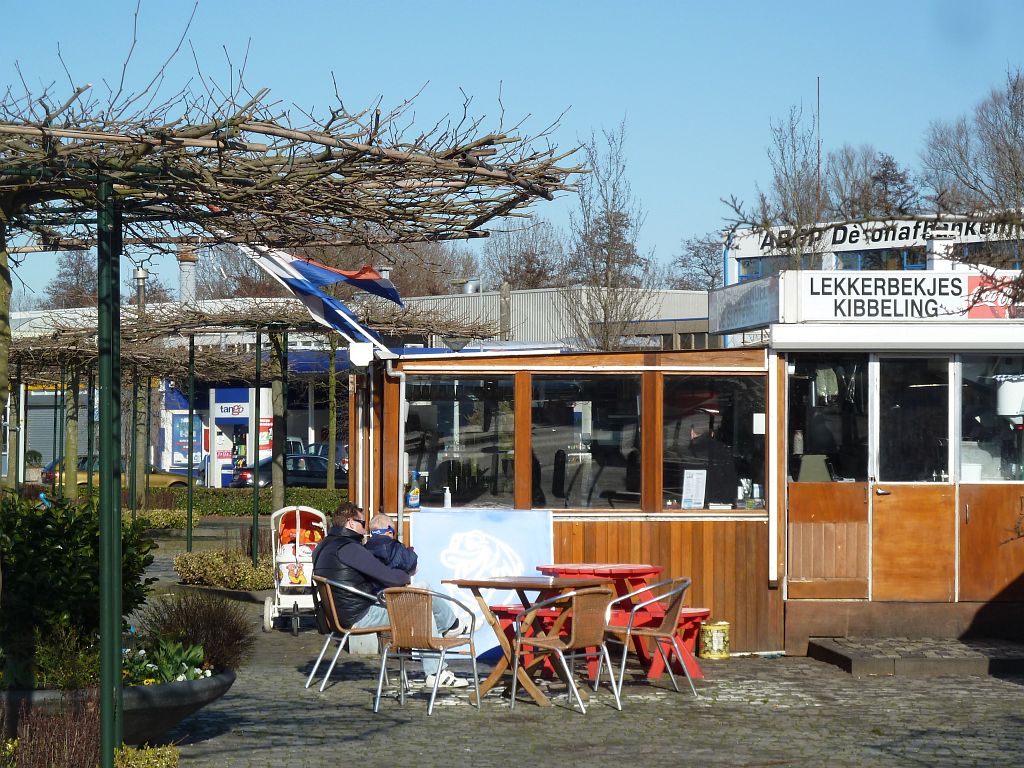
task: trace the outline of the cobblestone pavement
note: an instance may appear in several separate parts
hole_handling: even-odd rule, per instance
[[[470,706],[464,692],[440,695],[433,716],[426,716],[426,694],[416,693],[401,708],[395,698],[385,698],[377,715],[371,709],[376,669],[375,660],[343,655],[326,691],[302,688],[323,640],[313,629],[304,629],[297,638],[282,630],[259,635],[258,650],[227,695],[184,722],[169,736],[181,742],[182,766],[232,768],[236,766],[437,765],[502,766],[514,761],[529,765],[609,766],[682,764],[713,766],[1003,766],[1024,764],[1024,677],[854,678],[830,665],[803,658],[740,658],[702,662],[707,678],[698,682],[699,698],[672,691],[666,677],[655,686],[627,680],[622,712],[616,711],[606,686],[593,697],[586,716],[569,707],[567,697],[554,685],[555,707],[543,709],[522,697],[513,711],[496,690],[485,698],[481,712]],[[260,606],[252,603],[253,621],[258,619]]]
[[[376,660],[343,655],[326,691],[302,687],[324,639],[309,626],[294,638],[286,630],[259,634],[256,653],[225,696],[182,723],[168,736],[180,743],[182,767],[231,768],[253,766],[465,766],[507,768],[512,764],[604,767],[681,765],[708,766],[1008,766],[1024,764],[1024,676],[971,676],[922,678],[876,677],[855,678],[833,666],[805,658],[736,658],[701,662],[707,678],[698,682],[699,699],[672,690],[666,677],[654,686],[627,678],[622,712],[616,710],[606,685],[592,699],[586,716],[571,708],[561,688],[552,686],[556,706],[542,709],[523,697],[512,711],[497,689],[485,698],[481,712],[470,706],[464,692],[440,694],[432,717],[426,714],[426,694],[416,693],[401,708],[395,698],[384,698],[377,716],[371,710]],[[259,622],[262,606],[249,602],[254,622]]]

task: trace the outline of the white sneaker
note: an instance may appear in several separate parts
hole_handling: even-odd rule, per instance
[[[468,634],[472,626],[472,620],[469,616],[461,615],[456,618],[455,623],[450,627],[442,631],[441,636],[446,637],[459,636]]]
[[[438,688],[463,688],[468,686],[469,682],[467,679],[458,677],[448,669],[443,669],[438,676],[439,679],[437,683]],[[424,685],[431,689],[435,683],[435,675],[429,674],[425,677]]]

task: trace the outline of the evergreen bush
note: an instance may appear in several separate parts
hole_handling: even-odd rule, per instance
[[[0,645],[4,650],[4,683],[9,687],[34,687],[33,672],[37,637],[50,637],[61,628],[72,628],[80,638],[98,635],[100,622],[99,547],[99,515],[96,507],[88,502],[78,503],[58,498],[48,506],[20,498],[6,491],[0,497],[0,560],[3,564],[3,599],[0,603]],[[152,563],[155,544],[144,535],[143,527],[136,522],[122,528],[122,612],[126,616],[144,602],[148,585],[154,580],[143,577],[146,567]]]

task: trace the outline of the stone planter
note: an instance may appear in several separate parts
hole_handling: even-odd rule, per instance
[[[133,745],[154,741],[182,720],[226,693],[237,677],[232,670],[208,678],[148,686],[127,686],[123,688],[124,716],[124,742]],[[33,708],[39,707],[52,712],[66,699],[72,702],[84,698],[84,691],[34,690],[8,690],[0,692],[0,699],[9,714],[5,722],[5,737],[11,737],[16,729],[18,715],[23,705]]]

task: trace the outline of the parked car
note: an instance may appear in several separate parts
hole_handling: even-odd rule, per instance
[[[286,482],[289,487],[303,487],[326,488],[328,464],[326,458],[306,453],[290,454],[285,456]],[[229,487],[252,487],[254,475],[258,477],[259,487],[271,486],[272,480],[271,458],[267,457],[259,463],[258,474],[250,466],[236,469]],[[348,478],[346,470],[338,469],[335,476],[336,487],[346,487]]]
[[[336,445],[336,465],[347,474],[349,469],[349,456],[348,445],[338,442]],[[327,458],[328,454],[329,442],[318,442],[310,445],[308,452],[310,454],[320,456]]]
[[[186,487],[188,479],[185,475],[158,470],[151,465],[147,465],[148,483],[150,488]],[[61,482],[61,469],[59,460],[55,460],[48,463],[44,468],[41,475],[42,482],[46,484],[54,483],[60,486]],[[76,468],[77,473],[76,484],[80,486],[88,485],[88,456],[79,456],[77,461]],[[130,480],[125,460],[122,456],[121,467],[121,481],[122,487],[128,487]],[[98,485],[99,469],[99,456],[93,456],[93,483]],[[140,483],[146,483],[145,478],[140,478]]]

